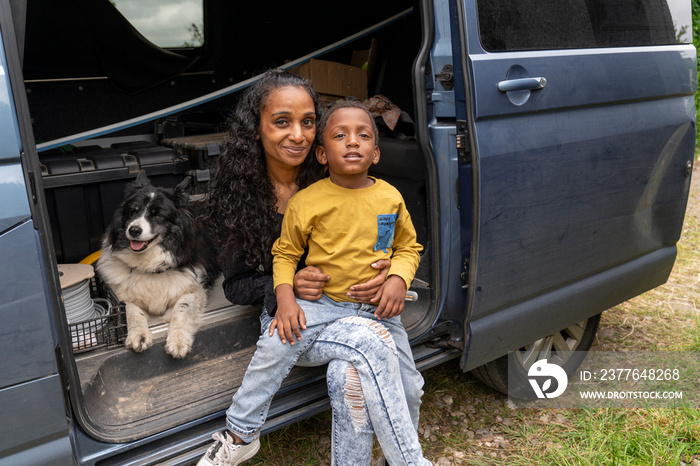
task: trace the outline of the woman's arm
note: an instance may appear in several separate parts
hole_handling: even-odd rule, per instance
[[[232,255],[220,258],[221,265],[224,277],[222,287],[227,300],[233,304],[248,305],[268,305],[265,299],[266,293],[273,293],[272,280],[271,275],[249,267],[240,253],[234,251]],[[268,312],[273,312],[273,309],[268,309]]]

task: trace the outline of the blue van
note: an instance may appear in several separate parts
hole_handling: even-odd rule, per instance
[[[144,170],[156,185],[172,186],[191,175],[193,196],[205,196],[228,112],[240,91],[271,65],[296,69],[314,61],[351,65],[364,81],[346,94],[361,98],[383,95],[402,111],[396,128],[383,128],[380,163],[374,172],[402,190],[425,250],[413,288],[419,299],[408,304],[403,316],[420,370],[458,357],[463,368],[498,390],[507,390],[509,364],[522,369],[522,378],[534,361],[546,357],[573,371],[579,362],[571,353],[591,347],[602,311],[665,282],[673,267],[689,191],[695,136],[696,51],[692,44],[690,0],[522,0],[510,3],[485,0],[356,1],[341,10],[330,2],[287,3],[261,8],[255,3],[208,0],[28,0],[0,1],[0,356],[0,465],[43,464],[189,464],[203,453],[246,369],[259,329],[257,307],[231,306],[215,288],[192,355],[179,361],[163,352],[164,323],[153,321],[154,347],[139,355],[124,348],[124,314],[119,299],[86,273],[76,281],[89,303],[87,316],[77,311],[64,282],[73,268],[93,259],[126,183]],[[328,408],[323,369],[295,369],[275,398],[265,430],[273,430]],[[327,78],[311,76],[320,88]]]

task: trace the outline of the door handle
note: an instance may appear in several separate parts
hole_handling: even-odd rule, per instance
[[[498,84],[498,91],[505,92],[527,90],[535,90],[544,88],[546,86],[547,82],[546,78],[542,77],[536,77],[532,78],[527,78],[515,79],[500,81]]]

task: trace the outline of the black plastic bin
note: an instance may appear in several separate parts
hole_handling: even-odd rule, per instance
[[[217,163],[216,159],[221,153],[225,142],[228,136],[227,132],[220,133],[204,134],[166,139],[162,139],[161,143],[171,147],[178,151],[182,157],[188,158],[191,162],[193,178],[194,193],[206,193],[208,182],[214,174]]]
[[[190,168],[189,159],[170,147],[158,146],[147,142],[139,141],[135,143],[117,144],[110,148],[102,148],[98,146],[76,147],[69,151],[57,150],[39,154],[45,195],[48,207],[57,259],[59,263],[77,262],[101,248],[101,238],[113,215],[122,200],[125,185],[136,177],[140,171],[144,170],[155,186],[173,187],[183,180]]]

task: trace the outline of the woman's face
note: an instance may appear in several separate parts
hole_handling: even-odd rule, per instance
[[[261,109],[260,122],[258,137],[262,144],[263,150],[268,164],[279,164],[286,167],[297,167],[306,159],[314,140],[316,129],[316,117],[314,104],[312,98],[303,87],[283,87],[274,90],[269,94]]]

